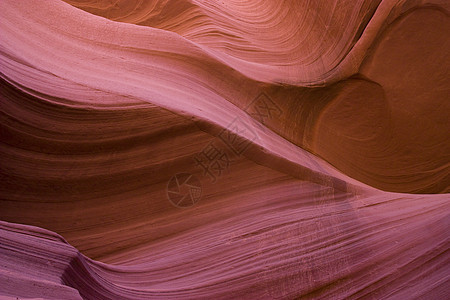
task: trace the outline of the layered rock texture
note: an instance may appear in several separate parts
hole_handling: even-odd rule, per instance
[[[450,210],[450,17],[449,0],[322,0],[314,1],[244,0],[97,0],[1,0],[0,5],[1,130],[0,169],[0,297],[7,299],[266,299],[449,299],[450,295],[449,236]]]

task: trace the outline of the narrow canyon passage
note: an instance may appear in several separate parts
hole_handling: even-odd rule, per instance
[[[94,1],[80,0],[0,1],[0,128],[0,297],[7,299],[367,299],[444,299],[449,297],[450,122],[449,3],[443,0],[305,1],[250,0],[246,1],[140,0]]]

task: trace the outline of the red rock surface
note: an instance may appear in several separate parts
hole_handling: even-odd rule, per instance
[[[449,269],[450,149],[449,2],[443,0],[379,1],[171,0],[67,1],[0,1],[1,132],[0,161],[0,297],[8,299],[343,299],[449,299]]]

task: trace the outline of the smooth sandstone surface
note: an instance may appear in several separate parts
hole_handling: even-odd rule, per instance
[[[443,0],[322,1],[226,0],[85,1],[81,0],[5,0],[0,2],[1,133],[0,156],[0,297],[6,299],[352,299],[445,299],[450,297],[449,245],[450,205],[450,63],[448,56],[450,45],[450,2]],[[215,156],[210,169],[204,169],[197,159]],[[181,194],[187,194],[195,205],[176,198],[181,208],[170,202]],[[173,186],[189,177],[191,184],[174,191]]]

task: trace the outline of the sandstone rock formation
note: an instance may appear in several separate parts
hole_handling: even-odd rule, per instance
[[[449,2],[444,0],[303,1],[251,0],[151,0],[66,0],[4,0],[0,2],[1,137],[0,156],[0,296],[9,299],[37,298],[52,299],[381,299],[445,299],[449,296],[450,123]]]

